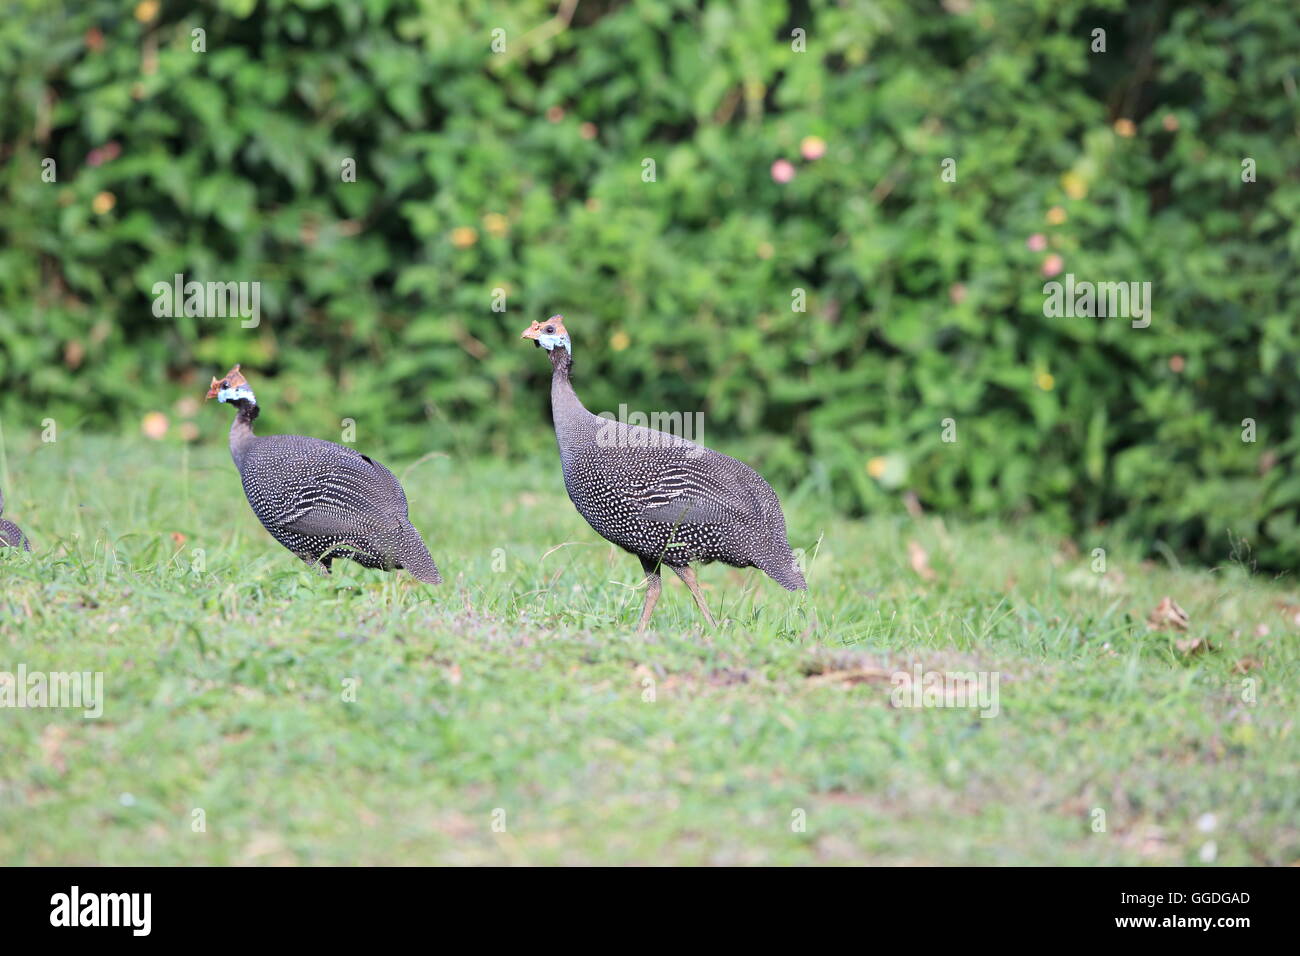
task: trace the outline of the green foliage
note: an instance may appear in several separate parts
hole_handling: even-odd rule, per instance
[[[574,334],[581,390],[590,407],[705,411],[706,441],[749,459],[781,487],[805,482],[849,513],[899,508],[908,490],[926,507],[984,517],[1036,512],[1075,532],[1103,523],[1214,561],[1239,537],[1271,568],[1300,561],[1295,301],[1300,295],[1300,181],[1293,155],[1299,25],[1285,3],[1129,5],[1065,0],[702,4],[681,1],[458,4],[429,0],[234,0],[203,6],[89,0],[60,10],[29,0],[0,21],[0,202],[0,407],[12,432],[51,417],[64,424],[135,429],[140,415],[202,392],[209,376],[240,360],[264,397],[267,430],[306,430],[328,437],[346,416],[358,422],[358,442],[401,454],[529,453],[548,444],[546,363],[517,340],[528,321],[563,311]],[[1152,282],[1153,322],[1044,317],[1043,264],[1049,255],[1080,280]],[[262,282],[262,325],[247,331],[234,319],[153,317],[151,287],[178,272],[193,280]],[[826,141],[821,159],[800,156],[808,136]],[[793,181],[774,181],[775,160],[794,163]],[[57,161],[58,183],[40,178],[44,157]],[[1089,51],[1095,28],[1106,29],[1106,53]],[[506,290],[508,311],[492,312],[493,289]],[[1242,182],[1244,158],[1255,160],[1258,182]],[[1244,418],[1255,420],[1258,442],[1242,442]],[[807,312],[792,311],[794,289],[807,290]],[[944,158],[956,159],[956,182],[940,178]],[[192,51],[194,28],[205,30],[206,53]],[[356,183],[339,175],[346,158],[356,160]],[[793,29],[806,30],[806,53],[792,48]],[[954,420],[957,442],[942,441],[943,420]],[[505,53],[491,51],[494,29],[504,30]],[[225,423],[200,419],[213,441]]]

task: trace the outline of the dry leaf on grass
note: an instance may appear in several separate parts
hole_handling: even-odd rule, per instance
[[[1169,597],[1165,596],[1148,616],[1147,623],[1151,629],[1158,630],[1168,627],[1173,627],[1179,630],[1186,630],[1189,623],[1189,618],[1186,612]]]
[[[1215,650],[1213,646],[1209,640],[1204,638],[1188,638],[1175,640],[1175,646],[1180,652],[1189,655]]]
[[[824,686],[829,685],[851,686],[862,683],[873,682],[889,683],[895,671],[890,669],[865,667],[848,670],[834,670],[809,676],[807,680],[808,684]]]

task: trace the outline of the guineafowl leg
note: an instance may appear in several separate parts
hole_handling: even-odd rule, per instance
[[[707,606],[693,570],[690,566],[672,568],[689,588],[699,609],[704,616],[710,627],[717,628],[716,623]]]
[[[657,565],[644,559],[641,561],[646,574],[646,582],[647,588],[645,601],[637,631],[638,635],[645,631],[661,592],[662,585],[660,572]]]

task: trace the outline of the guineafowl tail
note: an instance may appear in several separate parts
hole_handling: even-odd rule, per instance
[[[443,579],[420,535],[411,524],[403,522],[398,534],[396,556],[401,567],[408,571],[416,579],[429,584],[439,584]]]
[[[807,585],[794,553],[787,549],[785,554],[762,562],[757,566],[765,573],[783,587],[790,591],[807,590]]]

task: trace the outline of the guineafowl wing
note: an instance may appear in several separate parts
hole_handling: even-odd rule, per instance
[[[368,467],[359,467],[350,462],[319,473],[311,483],[300,487],[290,510],[286,516],[286,524],[295,526],[305,523],[329,524],[333,519],[339,526],[356,528],[357,524],[387,529],[398,527],[407,514],[405,497],[397,498],[390,489],[377,482],[375,472]]]
[[[713,502],[688,495],[680,495],[658,504],[649,504],[641,513],[648,520],[672,525],[701,524],[725,524],[733,515]]]
[[[660,449],[651,458],[651,466],[645,469],[642,479],[629,489],[640,505],[644,518],[671,524],[729,524],[749,522],[763,514],[762,502],[753,480],[766,489],[766,484],[751,468],[737,460],[700,446]]]
[[[345,512],[331,509],[327,507],[312,507],[295,514],[292,518],[276,523],[279,528],[309,537],[331,539],[372,530],[355,511]],[[394,521],[385,528],[396,528],[399,524]]]
[[[386,468],[354,450],[319,440],[299,439],[302,447],[290,449],[272,467],[258,468],[257,492],[269,505],[265,519],[268,524],[306,535],[326,537],[365,530],[396,528],[407,515],[407,501],[398,481]]]

